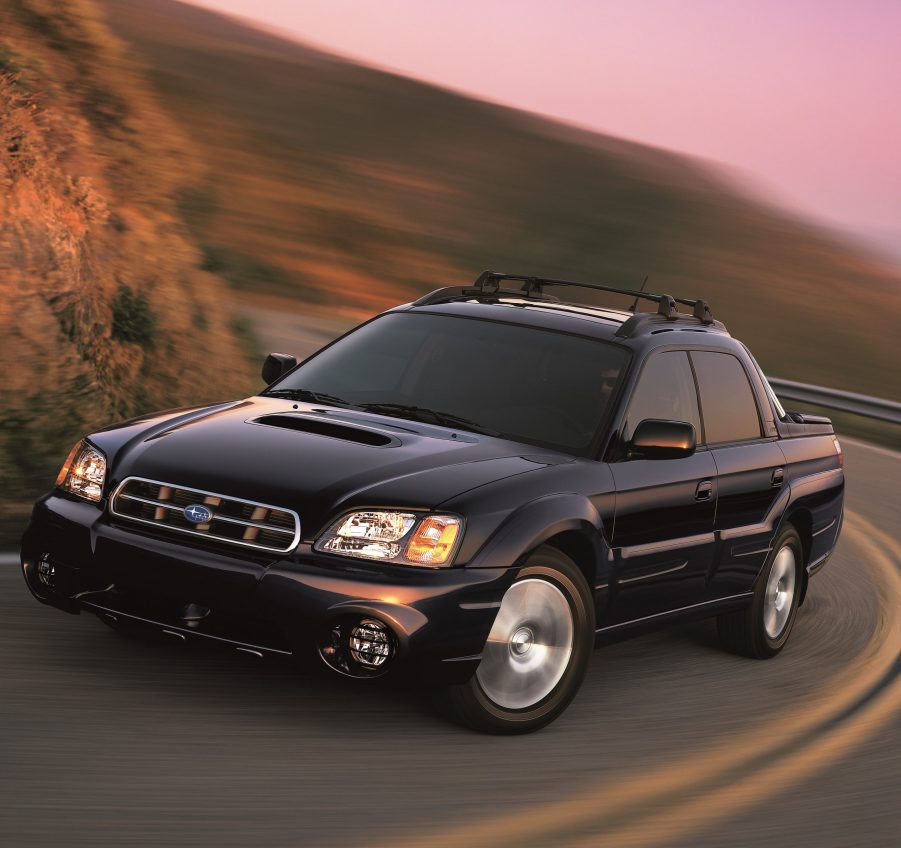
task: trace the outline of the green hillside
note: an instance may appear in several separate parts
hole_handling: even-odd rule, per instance
[[[638,285],[647,273],[651,289],[708,299],[718,317],[752,346],[770,374],[890,397],[901,397],[901,370],[893,339],[901,323],[901,285],[897,272],[857,249],[740,193],[700,163],[665,152],[582,131],[335,58],[172,0],[103,0],[112,28],[135,49],[178,124],[191,138],[206,169],[197,186],[179,192],[179,202],[204,249],[204,267],[222,274],[238,289],[334,306],[351,304],[366,312],[441,284],[465,280],[485,266]]]

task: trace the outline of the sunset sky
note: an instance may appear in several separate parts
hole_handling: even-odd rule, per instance
[[[198,0],[197,4],[254,19],[347,56],[489,99],[542,113],[612,134],[705,157],[736,168],[744,180],[778,201],[888,245],[901,255],[901,3],[896,0],[746,0],[636,0],[627,3],[602,0],[378,0]]]

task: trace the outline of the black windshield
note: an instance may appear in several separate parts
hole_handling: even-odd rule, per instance
[[[514,440],[581,453],[587,452],[604,421],[614,389],[629,357],[624,349],[602,341],[516,325],[456,317],[413,313],[392,313],[368,323],[309,360],[272,388],[274,394],[301,389],[309,398],[332,396],[351,406],[365,407],[391,414],[393,405],[399,415],[424,421],[457,418],[463,430],[467,421],[475,431],[496,432]],[[402,414],[402,407],[415,408],[417,413]],[[433,420],[424,410],[439,411]]]

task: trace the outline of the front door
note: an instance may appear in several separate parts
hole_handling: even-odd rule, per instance
[[[710,452],[702,444],[692,456],[676,459],[647,459],[623,457],[610,465],[615,480],[616,498],[612,542],[614,562],[607,621],[599,622],[600,627],[620,624],[687,607],[702,601],[714,556],[714,522],[717,499],[717,468]],[[640,421],[651,418],[688,422],[694,426],[698,442],[703,438],[695,383],[686,351],[665,351],[653,355],[643,366],[620,431],[622,444],[627,444]]]

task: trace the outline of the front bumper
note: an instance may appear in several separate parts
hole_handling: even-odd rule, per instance
[[[474,672],[501,600],[515,576],[516,568],[455,568],[431,570],[347,560],[321,555],[302,542],[288,558],[280,559],[243,550],[214,550],[199,544],[145,534],[140,527],[111,522],[106,509],[52,492],[37,502],[22,541],[21,558],[26,584],[38,600],[74,614],[85,610],[124,624],[165,633],[180,640],[200,640],[260,655],[289,655],[302,662],[321,663],[318,647],[326,633],[338,623],[366,617],[376,618],[390,627],[396,643],[396,655],[385,668],[393,674],[412,671],[443,682],[463,682]],[[200,621],[187,620],[183,611],[191,604],[209,611]],[[52,587],[37,573],[42,559],[53,566]]]

